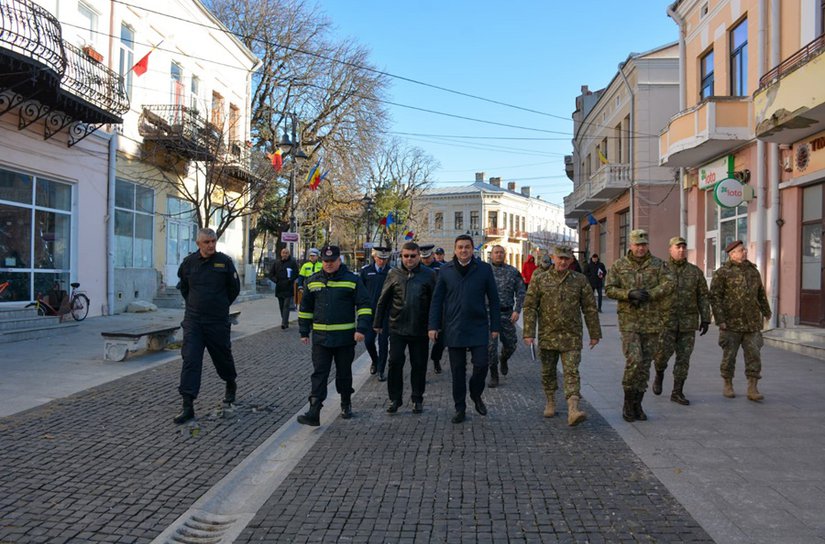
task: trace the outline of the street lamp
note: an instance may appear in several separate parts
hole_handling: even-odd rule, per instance
[[[279,146],[284,155],[289,155],[293,159],[288,190],[290,206],[289,231],[296,232],[296,225],[295,210],[296,182],[295,178],[297,169],[300,161],[309,158],[302,149],[299,138],[298,121],[297,116],[293,113],[285,113],[284,115],[289,117],[291,124],[291,140],[286,127],[285,128]],[[290,253],[294,255],[294,242],[289,242]]]
[[[362,199],[363,204],[364,202],[366,213],[366,230],[364,248],[365,260],[369,261],[366,257],[367,253],[367,246],[370,241],[370,227],[371,215],[373,208],[373,198],[367,193]]]

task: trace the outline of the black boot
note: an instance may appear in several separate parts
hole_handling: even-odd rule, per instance
[[[342,419],[348,419],[352,418],[353,414],[351,407],[351,401],[341,401],[341,412],[340,414]]]
[[[690,405],[690,400],[686,399],[683,393],[684,380],[674,380],[674,387],[670,399],[672,401],[682,405]]]
[[[623,419],[628,422],[632,422],[636,419],[635,415],[634,406],[634,393],[628,389],[624,389],[624,402],[623,406],[622,415]]]
[[[499,384],[499,378],[498,367],[495,365],[490,365],[490,379],[487,385],[491,388],[496,388]]]
[[[509,370],[508,363],[508,358],[507,358],[502,355],[500,359],[500,362],[501,374],[505,376],[507,375]]]
[[[297,420],[300,424],[312,426],[320,426],[320,413],[322,405],[321,402],[314,398],[310,400],[310,406],[307,412],[297,417]]]
[[[223,402],[226,404],[230,404],[235,403],[236,398],[237,384],[233,379],[232,381],[226,381],[225,392],[225,396]]]
[[[182,424],[187,422],[195,418],[194,407],[193,408],[194,398],[189,395],[182,395],[182,410],[173,420],[175,424]]]
[[[434,371],[437,375],[442,373],[442,368],[439,360],[433,360],[433,365]]]
[[[648,418],[642,408],[642,402],[645,392],[636,392],[634,400],[634,413],[636,420],[641,421],[646,421]]]
[[[659,395],[662,393],[662,389],[664,376],[664,372],[662,371],[656,370],[654,381],[652,386],[652,390],[655,395]]]

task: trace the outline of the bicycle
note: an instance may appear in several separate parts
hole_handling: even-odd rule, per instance
[[[62,319],[66,313],[71,313],[72,317],[77,321],[82,321],[87,317],[90,304],[90,300],[84,291],[78,290],[80,283],[71,283],[72,290],[67,303],[65,301],[65,291],[60,290],[59,282],[55,282],[53,289],[48,295],[44,296],[39,293],[34,302],[27,305],[26,308],[36,308],[39,316],[58,316]],[[48,302],[48,297],[53,297],[52,303]]]

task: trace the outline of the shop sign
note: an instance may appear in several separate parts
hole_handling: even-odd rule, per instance
[[[300,238],[299,233],[291,232],[281,232],[281,241],[284,243],[298,243]]]
[[[734,178],[726,178],[719,181],[714,188],[714,198],[719,206],[727,208],[734,208],[740,205],[746,199],[746,190],[744,185]]]
[[[713,189],[715,184],[722,179],[733,177],[734,159],[733,155],[729,155],[700,167],[698,174],[698,188],[706,190]]]

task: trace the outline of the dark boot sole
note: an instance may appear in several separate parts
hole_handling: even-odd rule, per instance
[[[298,423],[303,424],[301,425],[316,426],[314,427],[320,426],[320,421],[318,420],[314,420],[306,417],[300,414],[297,418]]]

